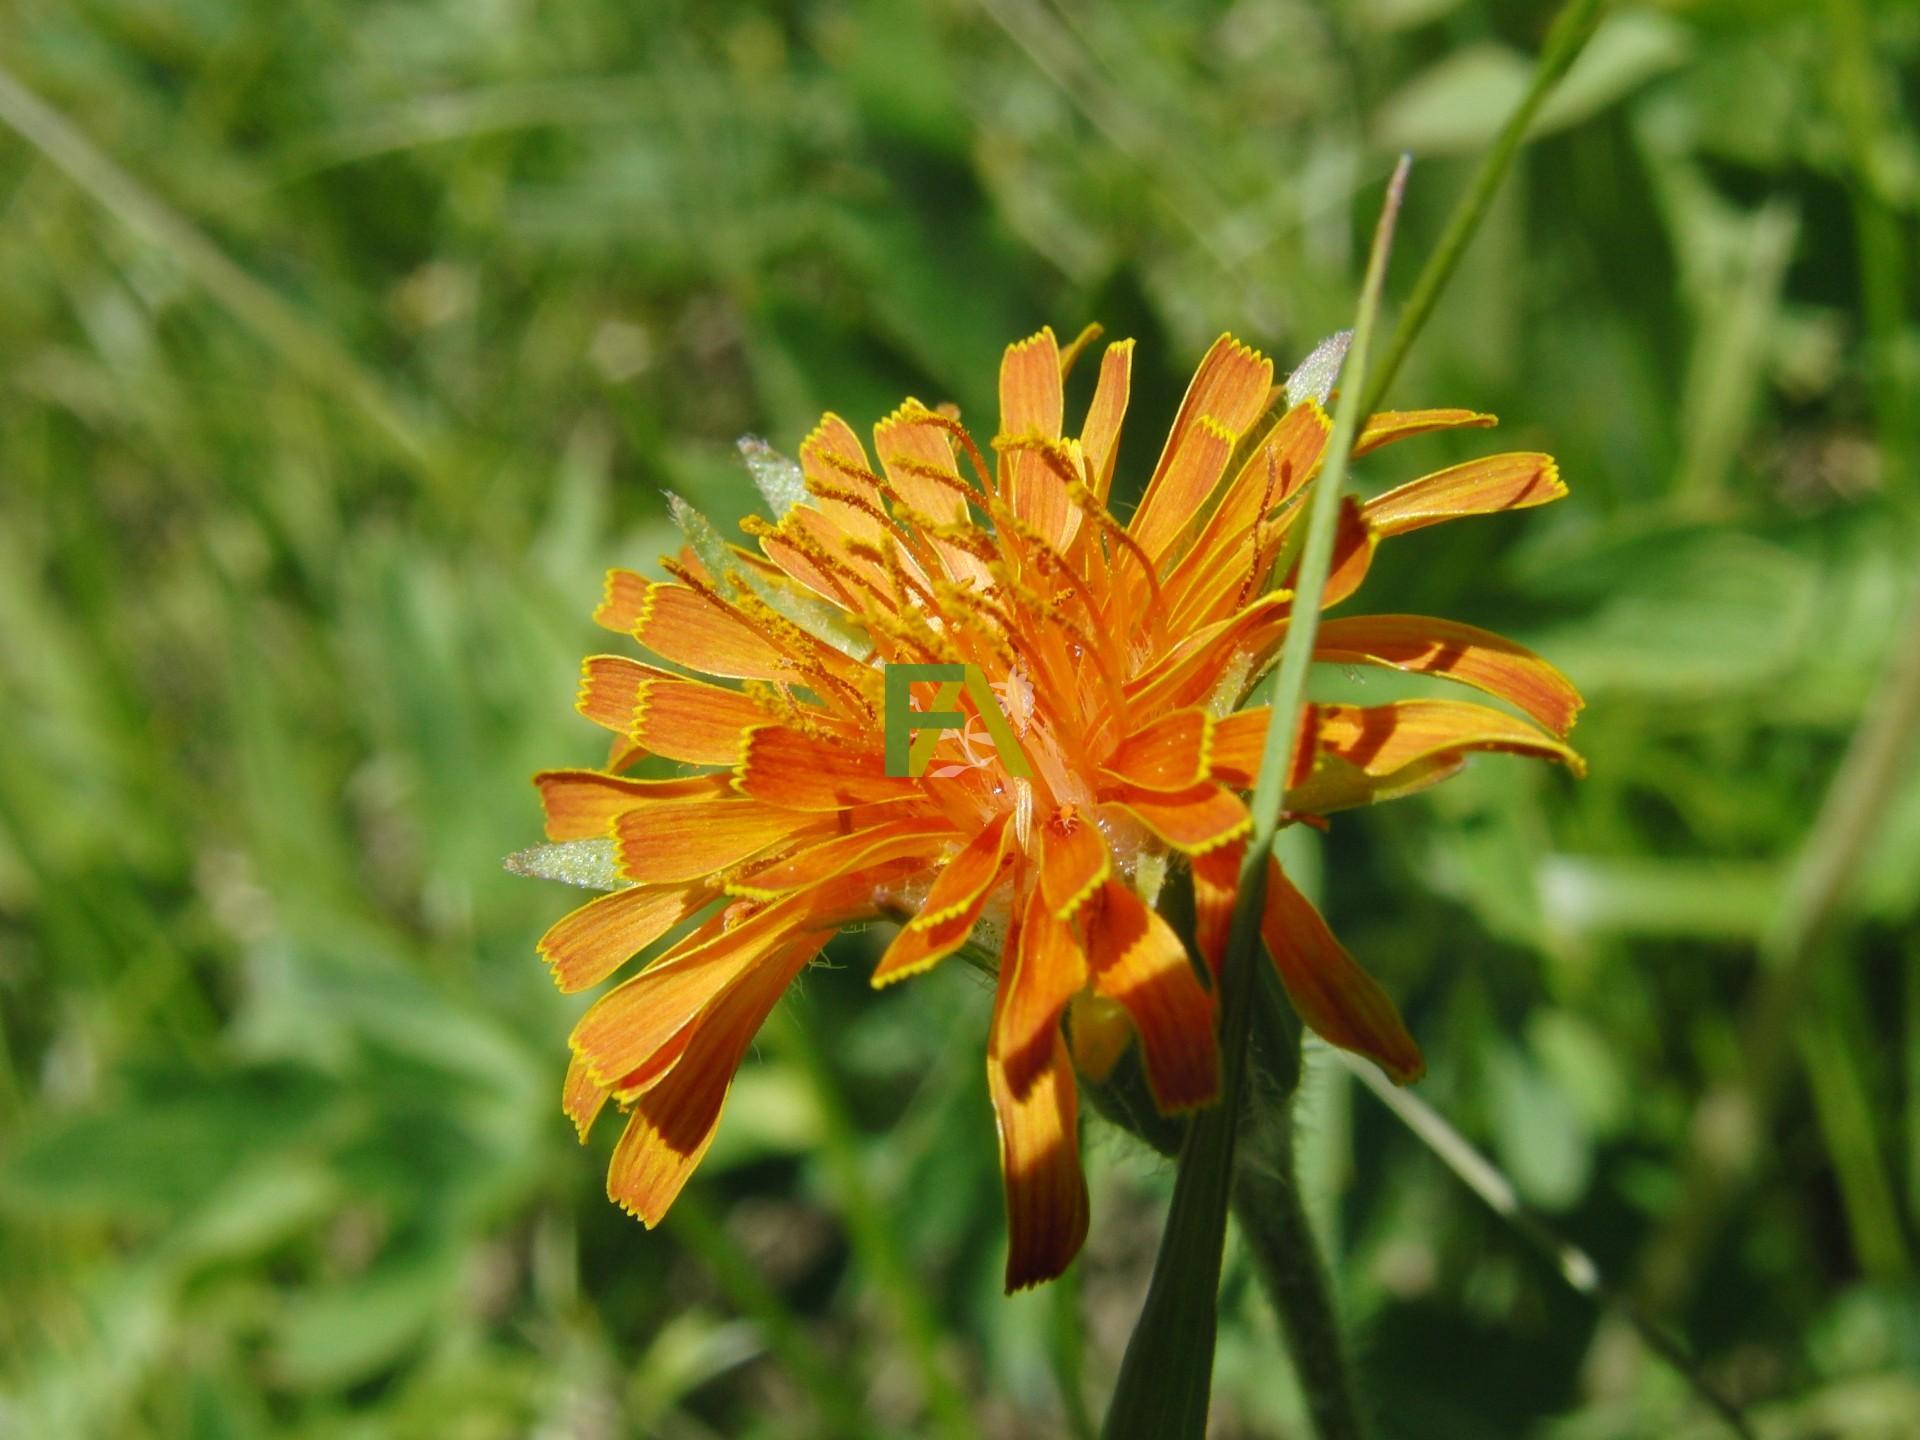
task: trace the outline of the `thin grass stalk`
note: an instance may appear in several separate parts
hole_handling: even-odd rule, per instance
[[[116,219],[165,248],[194,280],[259,340],[317,386],[334,393],[360,412],[408,465],[434,479],[433,444],[427,432],[390,399],[383,384],[335,340],[314,326],[283,298],[235,262],[210,239],[88,140],[64,115],[0,67],[0,119]]]
[[[1600,1303],[1633,1328],[1651,1351],[1666,1361],[1741,1440],[1755,1440],[1755,1433],[1741,1410],[1703,1375],[1690,1353],[1604,1276],[1588,1251],[1562,1236],[1521,1201],[1511,1180],[1417,1094],[1396,1086],[1368,1061],[1336,1050],[1333,1056],[1501,1219],[1558,1271],[1570,1288]]]
[[[1267,866],[1297,743],[1299,721],[1349,458],[1359,425],[1358,385],[1351,385],[1339,396],[1325,464],[1310,504],[1290,622],[1270,699],[1271,715],[1258,782],[1250,803],[1252,823],[1220,981],[1222,1089],[1217,1103],[1194,1116],[1182,1147],[1169,1216],[1143,1309],[1129,1342],[1102,1434],[1109,1440],[1176,1440],[1203,1436],[1209,1406],[1222,1252],[1233,1185],[1235,1148],[1254,1000],[1253,988]],[[1314,1312],[1288,1315],[1285,1331],[1304,1330],[1327,1341],[1307,1354],[1295,1347],[1295,1362],[1332,1367],[1338,1374],[1302,1376],[1303,1388],[1349,1398],[1315,1417],[1321,1440],[1355,1440],[1362,1434],[1334,1315],[1324,1293],[1290,1290],[1275,1297],[1279,1304],[1313,1303]],[[1348,361],[1355,376],[1364,376],[1409,160],[1403,156],[1391,180],[1371,251]],[[1303,1264],[1318,1265],[1308,1234],[1277,1231],[1267,1239],[1290,1249],[1307,1246]]]
[[[1550,27],[1528,90],[1479,165],[1469,189],[1456,206],[1414,286],[1378,368],[1358,409],[1363,416],[1376,410],[1445,289],[1524,141],[1543,103],[1586,46],[1604,13],[1606,0],[1569,0]],[[1363,379],[1357,367],[1351,373]]]

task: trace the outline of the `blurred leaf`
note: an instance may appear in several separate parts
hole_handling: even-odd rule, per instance
[[[285,1384],[304,1389],[333,1389],[366,1379],[389,1364],[424,1336],[432,1324],[456,1299],[457,1266],[448,1254],[427,1248],[385,1257],[363,1276],[352,1282],[286,1296],[274,1325],[273,1365]]]
[[[1547,1209],[1561,1209],[1573,1203],[1586,1190],[1593,1164],[1592,1140],[1583,1118],[1558,1087],[1538,1071],[1516,1047],[1502,1045],[1487,1058],[1494,1146],[1502,1165],[1527,1201]]]
[[[1473,153],[1486,147],[1527,90],[1532,70],[1531,59],[1500,44],[1486,42],[1456,50],[1409,81],[1383,103],[1374,119],[1374,141],[1383,148],[1444,155]],[[1659,12],[1627,8],[1611,14],[1599,28],[1558,88],[1543,106],[1531,133],[1541,136],[1583,122],[1684,60],[1690,48],[1686,28]]]
[[[155,1075],[131,1077],[131,1093],[116,1107],[66,1117],[48,1116],[14,1139],[0,1165],[0,1202],[17,1211],[68,1217],[135,1217],[180,1214],[207,1204],[245,1169],[271,1162],[278,1152],[297,1145],[310,1135],[335,1091],[315,1074],[285,1066],[258,1067],[211,1080]]]

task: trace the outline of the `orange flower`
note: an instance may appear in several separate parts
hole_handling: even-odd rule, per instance
[[[804,441],[796,470],[759,448],[748,457],[780,515],[743,526],[758,550],[729,546],[676,501],[691,542],[658,582],[615,570],[596,618],[678,671],[611,654],[587,660],[579,708],[617,736],[606,769],[538,775],[550,840],[610,849],[617,889],[564,917],[539,943],[563,991],[594,986],[674,926],[721,905],[665,954],[593,1003],[574,1030],[563,1104],[583,1136],[609,1098],[629,1114],[609,1171],[610,1197],[651,1226],[662,1218],[712,1139],[730,1081],[752,1037],[786,987],[843,924],[880,917],[904,922],[871,977],[877,987],[926,970],[965,945],[1000,956],[986,1062],[1009,1204],[1009,1289],[1059,1275],[1084,1240],[1088,1205],[1078,1155],[1075,1063],[1098,1076],[1113,1062],[1115,1017],[1131,1026],[1155,1100],[1168,1113],[1208,1104],[1219,1088],[1212,980],[1150,903],[1170,859],[1192,866],[1201,957],[1218,970],[1268,714],[1236,708],[1275,658],[1287,631],[1291,592],[1268,588],[1331,428],[1316,397],[1280,408],[1270,361],[1226,336],[1201,361],[1135,515],[1123,527],[1106,508],[1128,396],[1132,341],[1109,346],[1079,435],[1064,433],[1063,377],[1077,353],[1044,331],[1006,350],[992,465],[952,415],[908,401],[874,428],[875,465],[848,424],[829,414]],[[1470,750],[1507,751],[1580,764],[1562,741],[1581,699],[1548,663],[1496,635],[1434,618],[1385,614],[1324,622],[1317,657],[1446,677],[1505,700],[1528,718],[1461,700],[1310,707],[1287,813],[1302,820],[1422,789],[1458,771]],[[1275,865],[1261,931],[1282,982],[1308,1026],[1407,1081],[1424,1063],[1392,1004]],[[1433,474],[1364,504],[1346,502],[1326,604],[1353,594],[1382,540],[1446,519],[1543,503],[1565,492],[1548,456],[1504,453]],[[889,777],[883,760],[883,664],[973,663],[1006,704],[1032,775],[1017,779],[973,733],[943,731],[919,778]],[[1375,415],[1357,440],[1356,455],[1424,431],[1494,423],[1464,409]],[[621,773],[649,754],[694,768],[678,779],[636,779]]]

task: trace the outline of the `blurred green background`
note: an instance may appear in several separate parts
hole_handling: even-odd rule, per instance
[[[0,1437],[1033,1437],[1071,1434],[1075,1386],[1097,1415],[1144,1288],[1171,1171],[1115,1132],[1089,1128],[1095,1232],[1071,1283],[1002,1300],[1003,1216],[980,1054],[989,996],[960,966],[875,996],[859,974],[874,937],[849,936],[761,1037],[710,1156],[667,1226],[649,1236],[600,1194],[610,1126],[581,1152],[557,1106],[570,1018],[531,945],[577,895],[501,872],[500,857],[539,838],[530,772],[604,751],[570,703],[604,569],[669,549],[663,486],[726,518],[750,508],[732,441],[751,431],[790,451],[823,407],[865,426],[909,392],[990,425],[999,347],[1045,323],[1141,339],[1125,473],[1137,488],[1194,360],[1227,327],[1290,364],[1350,316],[1366,232],[1395,149],[1418,153],[1390,294],[1405,290],[1525,78],[1551,12],[1521,0],[1096,4],[1088,0],[793,0],[793,4],[9,0],[0,29]],[[1491,447],[1553,450],[1574,490],[1562,505],[1394,541],[1361,608],[1425,610],[1491,626],[1540,647],[1586,688],[1586,782],[1490,756],[1432,796],[1342,821],[1318,855],[1334,926],[1400,1000],[1434,1067],[1420,1093],[1508,1171],[1522,1196],[1670,1323],[1770,1437],[1920,1435],[1920,783],[1869,697],[1915,663],[1916,329],[1920,10],[1901,0],[1615,7],[1521,158],[1389,401],[1496,410],[1498,434],[1412,441],[1360,468],[1372,489]],[[1697,1404],[1319,1051],[1303,1118],[1308,1171],[1381,1437],[1718,1435]],[[1303,1435],[1270,1311],[1231,1250],[1214,1416],[1219,1437]],[[1851,746],[1856,804],[1822,808]]]

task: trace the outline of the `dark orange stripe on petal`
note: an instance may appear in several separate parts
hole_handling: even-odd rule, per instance
[[[1567,733],[1584,703],[1570,681],[1548,662],[1522,646],[1490,632],[1438,618],[1413,615],[1379,615],[1327,620],[1319,628],[1314,654],[1317,660],[1354,664],[1369,664],[1449,678],[1509,701],[1560,736]]]
[[[1214,779],[1240,790],[1251,789],[1256,782],[1261,768],[1270,715],[1269,706],[1259,706],[1235,712],[1216,721],[1213,730],[1211,750],[1211,774]],[[1300,732],[1296,735],[1294,772],[1289,783],[1296,783],[1307,774],[1312,764],[1319,706],[1303,706]]]
[[[730,1085],[750,1043],[790,981],[826,941],[824,936],[811,936],[791,945],[772,962],[723,995],[701,1019],[674,1071],[639,1097],[611,1161],[608,1176],[608,1197],[651,1228],[662,1219],[712,1142]]]
[[[1446,751],[1503,751],[1559,761],[1579,769],[1580,757],[1565,744],[1548,736],[1527,721],[1484,705],[1461,701],[1413,700],[1366,707],[1332,705],[1320,707],[1319,747],[1323,753],[1331,754],[1376,776],[1390,775],[1411,764]]]
[[[1038,885],[1030,889],[1019,924],[1011,928],[1002,962],[1004,994],[996,1016],[995,1046],[1015,1095],[1023,1098],[1053,1057],[1060,1015],[1069,1000],[1087,983],[1088,969],[1081,946],[1071,927],[1054,915]]]
[[[699,883],[668,888],[636,887],[610,893],[570,912],[549,928],[536,945],[551,970],[556,984],[563,993],[572,993],[600,982],[640,951],[706,904],[715,893],[711,886]]]
[[[1149,1084],[1159,1108],[1166,1114],[1209,1103],[1218,1093],[1219,1061],[1213,1021],[1214,1001],[1201,983],[1182,943],[1165,921],[1119,880],[1104,884],[1097,907],[1085,913],[1086,956],[1095,992],[1123,1006],[1140,1037]]]
[[[577,1022],[568,1043],[583,1057],[596,1080],[636,1091],[668,1068],[661,1059],[678,1060],[680,1051],[669,1045],[719,996],[754,971],[795,936],[810,928],[806,897],[795,897],[779,904],[764,907],[728,928],[718,915],[634,977],[613,988],[593,1003]]]
[[[1195,943],[1217,980],[1223,963],[1246,842],[1242,839],[1213,849],[1193,858],[1191,865],[1194,889],[1195,917]]]
[[[1517,452],[1484,457],[1423,477],[1369,501],[1361,508],[1364,519],[1377,536],[1398,535],[1460,517],[1533,507],[1565,497],[1567,489],[1551,456],[1539,453]]]
[[[1425,1061],[1390,998],[1335,939],[1317,910],[1292,885],[1276,862],[1270,862],[1261,933],[1287,993],[1303,1021],[1327,1042],[1371,1058],[1398,1083],[1408,1083],[1424,1073]]]
[[[1078,1253],[1088,1232],[1089,1202],[1079,1156],[1076,1084],[1064,1041],[1055,1030],[1044,1066],[1023,1094],[1016,1094],[999,1056],[990,1051],[987,1064],[990,1095],[996,1116],[1008,1217],[1008,1253],[1004,1284],[1008,1293],[1060,1276]]]

